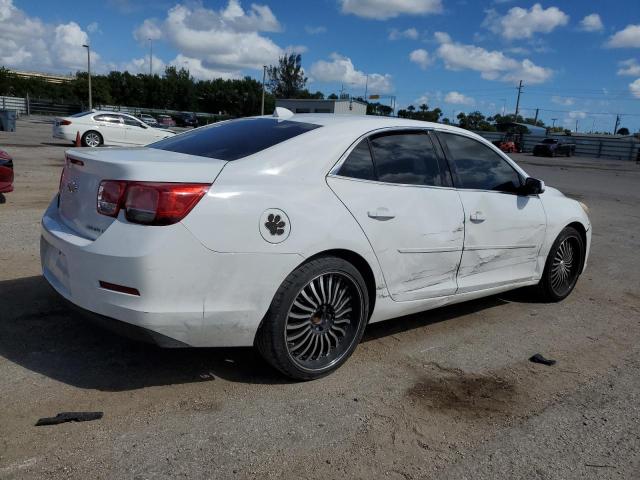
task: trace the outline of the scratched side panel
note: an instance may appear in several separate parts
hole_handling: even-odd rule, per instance
[[[466,234],[464,250],[458,276],[458,293],[462,293],[532,279],[539,275],[537,271],[537,257],[545,237],[546,223],[546,216],[540,200],[536,197],[526,197],[494,192],[461,190],[460,194],[465,210],[465,222]],[[481,220],[471,221],[471,216],[480,213]]]
[[[449,189],[398,185],[355,180],[336,176],[327,178],[328,184],[349,210],[360,226],[371,244],[381,266],[387,286],[394,301],[407,301],[453,294],[457,288],[456,275],[460,260],[464,236],[462,205],[456,191]],[[370,212],[389,212],[390,218],[383,220],[372,218]]]

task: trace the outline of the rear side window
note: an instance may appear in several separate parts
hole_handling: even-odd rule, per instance
[[[375,173],[372,159],[369,147],[368,140],[364,139],[349,155],[340,169],[339,175],[352,178],[371,180],[377,180]]]
[[[516,193],[521,185],[521,180],[519,175],[513,167],[494,151],[476,140],[464,136],[439,132],[438,136],[445,142],[457,175],[457,188],[489,190]]]
[[[382,182],[404,184],[435,186],[443,186],[442,178],[437,157],[430,139],[426,133],[395,133],[376,136],[371,139],[371,144],[378,180]]]
[[[242,158],[256,153],[297,136],[320,127],[320,125],[307,123],[265,118],[247,118],[220,123],[194,130],[174,137],[170,137],[150,145],[151,148],[230,161]]]

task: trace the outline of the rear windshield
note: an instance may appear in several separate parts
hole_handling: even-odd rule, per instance
[[[557,140],[555,139],[546,139],[541,143],[548,144],[553,144],[557,142]]]
[[[69,116],[71,117],[69,118],[76,118],[88,115],[89,114],[94,113],[94,111],[86,111],[84,112],[77,113]]]
[[[162,140],[148,146],[153,148],[181,153],[230,161],[245,157],[256,153],[304,133],[320,127],[320,125],[282,120],[274,118],[246,118],[216,124]]]

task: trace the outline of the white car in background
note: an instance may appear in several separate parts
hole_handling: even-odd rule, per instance
[[[476,134],[452,126],[395,118],[314,114],[298,115],[277,108],[277,117],[244,118],[210,125],[137,149],[69,149],[59,190],[42,218],[41,260],[44,276],[60,295],[115,330],[125,328],[162,346],[257,346],[266,360],[286,375],[300,380],[323,376],[345,362],[359,342],[367,324],[532,285],[548,301],[560,301],[570,294],[587,262],[592,230],[585,206],[529,176],[504,153]]]
[[[74,142],[79,133],[82,146],[88,147],[109,146],[143,146],[176,134],[166,129],[153,128],[135,117],[123,113],[107,111],[88,111],[66,117],[56,118],[53,127],[53,137]]]
[[[156,118],[151,115],[147,114],[141,114],[140,116],[140,120],[141,120],[148,125],[152,127],[158,127],[159,124]]]

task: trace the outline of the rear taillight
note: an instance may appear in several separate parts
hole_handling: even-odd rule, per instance
[[[73,123],[69,120],[64,119],[59,122],[59,125],[64,126],[70,125]]]
[[[124,209],[127,220],[133,223],[148,225],[169,225],[177,223],[188,214],[209,189],[209,184],[174,183],[138,182],[106,180],[100,183],[97,201],[98,213],[109,216],[117,217],[120,210]]]
[[[117,217],[119,212],[126,188],[126,182],[120,181],[102,181],[99,186],[97,198],[97,209],[98,213],[108,216]]]

